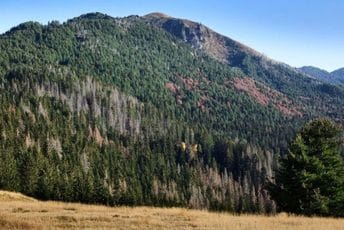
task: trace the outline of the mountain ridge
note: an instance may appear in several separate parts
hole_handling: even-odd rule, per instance
[[[302,80],[305,84],[309,80],[308,77],[299,73],[299,71],[289,65],[272,59],[249,47],[226,36],[220,34],[207,27],[202,24],[188,20],[170,17],[160,17],[160,12],[151,16],[141,16],[148,22],[165,30],[195,48],[203,51],[221,62],[240,69],[247,75],[258,81],[263,83],[276,90],[288,94],[287,90],[284,90],[285,87],[291,87],[298,90],[301,97],[303,89],[299,88],[298,81]],[[290,76],[296,76],[291,82],[286,80],[285,78],[290,78]],[[281,86],[280,82],[286,85],[285,86]]]
[[[186,19],[181,19],[170,16],[160,12],[154,12],[141,17],[153,23],[154,24],[166,29],[173,34],[173,26],[174,27],[184,24],[189,27],[193,30],[199,30],[194,33],[191,32],[188,36],[184,33],[179,34],[179,38],[187,42],[192,44],[194,47],[204,49],[212,56],[220,61],[227,63],[230,61],[223,54],[215,52],[218,50],[212,50],[210,46],[220,46],[219,48],[226,50],[226,46],[225,43],[227,42],[231,43],[233,47],[237,47],[245,51],[258,56],[264,56],[264,55],[253,49],[243,44],[228,37],[222,35],[214,31],[201,23],[199,23]],[[202,33],[207,35],[211,38],[215,39],[215,42],[210,39],[209,44],[203,44],[207,41],[201,37]],[[229,52],[236,52],[235,48],[233,51],[226,51]],[[172,28],[167,28],[168,25],[172,26]],[[221,41],[216,41],[217,38]],[[168,24],[165,27],[164,24]],[[215,43],[220,43],[218,45]]]
[[[331,72],[329,72],[320,68],[312,66],[305,66],[298,68],[298,70],[316,79],[333,84],[344,84],[344,68],[340,68]]]

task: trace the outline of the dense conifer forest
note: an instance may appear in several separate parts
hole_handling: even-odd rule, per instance
[[[97,13],[79,16],[62,24],[54,20],[45,26],[35,22],[23,23],[0,36],[0,188],[17,191],[42,199],[47,199],[108,204],[175,206],[244,212],[274,212],[275,206],[264,187],[264,179],[273,177],[273,171],[277,166],[277,159],[285,154],[296,131],[309,119],[320,116],[327,116],[339,122],[343,122],[344,89],[339,86],[330,85],[311,79],[280,64],[274,64],[270,72],[266,68],[261,71],[262,58],[246,55],[236,66],[221,62],[200,49],[196,49],[172,34],[140,17],[115,18]]]

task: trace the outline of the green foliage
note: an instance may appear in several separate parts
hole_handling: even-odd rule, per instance
[[[31,22],[22,24],[0,36],[0,174],[0,188],[20,191],[38,198],[108,204],[182,206],[244,212],[258,212],[273,211],[273,205],[262,187],[262,177],[270,174],[274,161],[273,150],[277,154],[286,150],[289,139],[294,135],[294,130],[307,118],[328,111],[341,118],[343,98],[338,95],[336,106],[328,110],[327,101],[317,100],[319,109],[308,109],[303,118],[285,116],[272,106],[262,106],[245,93],[239,92],[233,85],[234,78],[245,77],[241,71],[218,62],[201,52],[196,51],[176,38],[134,16],[116,19],[100,14],[87,14],[63,23],[53,22],[45,26]],[[176,91],[167,89],[168,82],[176,87]],[[326,88],[329,94],[337,91],[332,88]],[[309,93],[314,89],[304,89]],[[184,141],[185,149],[180,147]]]
[[[343,196],[344,188],[344,162],[339,150],[342,143],[342,129],[335,123],[328,119],[316,119],[306,124],[302,130],[296,137],[290,148],[287,158],[281,160],[281,165],[276,175],[276,184],[270,184],[271,195],[276,201],[281,210],[298,214],[315,215],[321,215],[344,216],[343,208],[344,202]]]
[[[246,139],[252,144],[271,149],[286,150],[288,141],[294,133],[293,126],[297,126],[300,121],[291,119],[278,112],[275,108],[262,106],[244,93],[239,93],[232,84],[223,84],[232,81],[234,77],[240,77],[244,76],[242,72],[215,61],[201,52],[197,52],[187,45],[170,35],[136,17],[116,19],[100,14],[88,14],[71,20],[63,24],[51,23],[43,27],[37,23],[28,23],[22,24],[3,35],[0,40],[0,47],[3,52],[0,56],[0,65],[5,74],[9,79],[13,76],[24,78],[57,79],[61,74],[65,78],[59,81],[62,87],[67,84],[75,78],[83,78],[87,76],[91,76],[106,84],[113,85],[126,94],[134,96],[142,102],[150,104],[170,118],[178,117],[192,126],[201,126],[211,132],[234,138]],[[174,83],[179,89],[177,93],[171,92],[164,87],[167,82]],[[183,82],[192,80],[197,83],[193,86],[189,86]],[[205,109],[201,110],[199,103],[204,99]],[[179,97],[182,103],[177,103]]]

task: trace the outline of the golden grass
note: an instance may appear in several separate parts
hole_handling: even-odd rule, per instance
[[[4,191],[0,191],[0,202],[9,201],[27,201],[29,202],[36,201],[35,199],[24,195],[20,193]]]
[[[301,230],[310,229],[344,229],[344,219],[326,218],[321,218],[317,217],[311,218],[296,216],[289,216],[285,214],[274,216],[242,215],[239,216],[226,213],[215,213],[204,211],[179,208],[130,207],[111,207],[58,202],[43,202],[32,199],[16,193],[13,194],[14,200],[2,198],[4,193],[7,198],[9,193],[0,191],[0,229],[97,229],[235,229],[303,229]]]

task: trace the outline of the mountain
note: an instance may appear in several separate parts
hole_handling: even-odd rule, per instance
[[[159,27],[185,42],[186,43],[225,64],[235,69],[239,69],[247,76],[245,81],[250,81],[256,85],[262,85],[266,87],[266,91],[273,91],[277,94],[286,99],[288,103],[281,104],[281,99],[274,100],[273,96],[264,94],[270,99],[269,103],[273,104],[280,112],[291,115],[307,115],[296,108],[303,108],[307,107],[308,111],[314,109],[313,103],[315,98],[324,93],[336,97],[342,93],[344,88],[320,84],[312,77],[306,76],[300,73],[300,71],[283,63],[277,62],[246,46],[232,39],[220,34],[201,24],[188,20],[175,18],[159,13],[151,13],[142,17],[149,23]],[[239,87],[237,88],[246,91],[250,94],[253,90],[249,87]],[[328,103],[332,105],[332,99],[328,98]],[[320,110],[311,112],[313,114]],[[316,107],[323,107],[320,104]],[[260,97],[254,95],[256,99]],[[321,115],[328,116],[326,113]],[[331,107],[327,109],[333,110]]]
[[[301,96],[304,94],[303,84],[299,84],[300,79],[304,84],[308,84],[309,79],[302,76],[293,68],[283,63],[278,62],[269,58],[258,52],[232,39],[220,34],[201,24],[187,20],[170,17],[160,13],[154,13],[143,16],[146,21],[165,30],[195,48],[202,51],[221,62],[233,67],[237,67],[249,77],[254,79],[284,94],[289,94],[289,91],[293,91]]]
[[[331,77],[332,75],[334,79],[342,84],[344,84],[344,68],[341,68],[336,70],[332,72],[331,73]]]
[[[319,68],[311,66],[305,66],[297,69],[306,74],[316,79],[333,84],[344,84],[344,68],[339,69],[332,72],[328,72]]]
[[[0,36],[0,122],[0,189],[15,190],[38,198],[93,203],[137,205],[181,206],[241,212],[271,212],[275,208],[263,186],[266,177],[272,177],[277,157],[286,153],[289,142],[301,125],[313,117],[327,116],[343,123],[344,91],[342,87],[323,83],[309,77],[284,64],[276,62],[243,45],[213,31],[204,26],[187,20],[177,19],[161,14],[115,18],[99,13],[90,13],[71,19],[64,23],[53,21],[47,25],[31,22],[23,23]]]
[[[183,41],[192,45],[192,47],[203,50],[208,54],[214,58],[224,63],[235,65],[242,59],[244,55],[250,55],[263,56],[256,51],[240,43],[222,35],[217,33],[209,28],[199,23],[184,19],[173,18],[162,13],[152,13],[147,15],[143,16],[143,18],[154,25],[158,26],[177,37]]]
[[[316,67],[310,66],[304,66],[298,69],[305,74],[311,75],[310,76],[323,81],[328,82],[333,82],[333,80],[330,73],[325,70]]]

